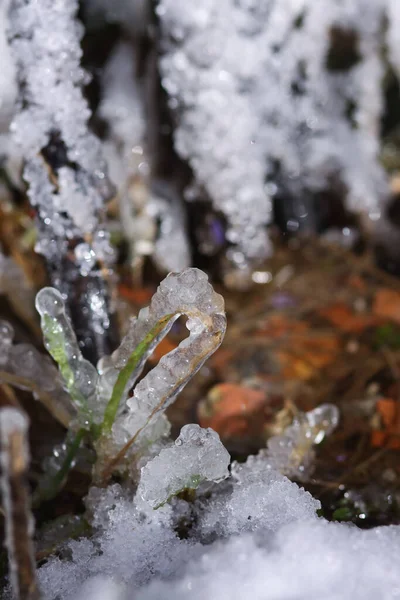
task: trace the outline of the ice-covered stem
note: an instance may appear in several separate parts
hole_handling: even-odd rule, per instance
[[[94,361],[111,350],[113,330],[109,315],[107,286],[104,281],[104,272],[113,263],[113,255],[104,225],[105,215],[105,203],[113,191],[108,180],[99,140],[89,132],[87,123],[91,113],[82,93],[82,86],[88,81],[80,65],[82,28],[76,17],[78,0],[13,0],[10,12],[10,38],[20,86],[20,109],[12,125],[14,139],[21,148],[25,163],[24,177],[29,186],[28,195],[37,212],[38,238],[37,251],[44,255],[52,284],[68,298],[68,307],[78,335],[83,341],[86,354]]]
[[[71,403],[70,397],[63,389],[62,380],[56,368],[48,356],[40,353],[30,344],[23,343],[13,344],[14,333],[13,328],[8,322],[0,320],[0,381],[21,389],[28,390],[39,400],[43,403],[52,415],[67,428],[76,415],[76,409]]]
[[[36,579],[34,553],[32,537],[34,526],[34,522],[31,512],[27,479],[27,474],[29,463],[29,456],[27,442],[28,420],[22,412],[14,408],[0,408],[0,439],[1,475],[3,506],[5,517],[6,537],[5,537],[9,558],[10,579],[14,595],[17,600],[38,600],[40,595]]]
[[[187,489],[196,489],[203,481],[210,481],[219,482],[229,476],[228,468],[231,457],[221,442],[218,434],[210,428],[202,429],[199,425],[191,424],[183,426],[179,436],[172,447],[161,451],[159,455],[147,463],[141,470],[141,477],[137,493],[140,498],[148,503],[155,509],[160,507],[171,497]]]
[[[149,306],[140,311],[119,348],[112,356],[109,363],[102,373],[99,384],[98,407],[111,395],[111,399],[105,410],[106,419],[102,422],[104,431],[110,430],[113,443],[122,449],[105,470],[110,474],[113,468],[123,457],[129,448],[142,437],[149,440],[156,435],[152,429],[159,430],[159,418],[187,383],[222,342],[226,327],[223,298],[214,291],[205,273],[197,269],[191,268],[179,273],[171,273],[161,283]],[[157,366],[148,373],[136,386],[132,397],[127,400],[129,391],[134,385],[143,368],[147,358],[181,315],[188,316],[186,325],[190,333],[189,337],[181,342],[177,348],[161,358]],[[125,405],[124,412],[120,409]]]
[[[67,390],[78,411],[78,415],[81,427],[90,428],[92,421],[90,405],[94,398],[98,376],[96,369],[90,362],[83,358],[78,342],[69,319],[66,313],[65,306],[62,296],[56,289],[47,287],[39,291],[36,297],[36,307],[41,317],[41,323],[45,345],[50,354],[57,363]]]
[[[41,504],[41,502],[50,500],[57,496],[65,482],[69,472],[74,466],[77,454],[81,444],[87,432],[84,428],[80,428],[76,433],[72,430],[68,432],[65,442],[61,446],[54,449],[52,457],[47,462],[45,471],[40,480],[33,497],[33,505],[35,508]]]
[[[307,480],[313,469],[315,456],[315,446],[319,444],[336,429],[340,417],[338,407],[332,404],[327,403],[321,405],[310,411],[298,414],[291,425],[286,428],[281,434],[272,437],[268,440],[267,449],[261,450],[257,456],[249,457],[249,463],[261,463],[266,464],[271,468],[282,473],[288,477],[299,481]]]

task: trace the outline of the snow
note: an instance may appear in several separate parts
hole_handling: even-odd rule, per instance
[[[210,429],[203,429],[196,424],[186,425],[182,428],[179,436],[175,441],[174,445],[161,451],[158,455],[147,463],[141,470],[140,482],[137,493],[138,497],[149,503],[152,508],[157,508],[162,505],[172,496],[186,489],[195,489],[204,481],[211,481],[218,482],[228,477],[228,468],[230,461],[229,454],[221,442],[217,433]]]
[[[186,425],[174,445],[167,445],[142,467],[138,489],[114,484],[106,488],[91,488],[86,499],[87,515],[93,527],[93,537],[68,542],[58,557],[51,557],[37,572],[45,600],[78,600],[100,598],[104,600],[233,600],[357,600],[396,599],[400,593],[400,574],[397,562],[400,549],[400,526],[383,527],[365,531],[348,524],[331,523],[317,515],[321,502],[272,467],[274,455],[270,448],[243,463],[232,463],[228,476],[229,456],[215,432],[203,430],[197,425]],[[307,452],[337,425],[338,416],[329,405],[321,405],[320,409],[301,415],[286,431],[286,439],[292,439],[295,431],[301,447],[304,436],[312,439]],[[284,466],[282,453],[280,463],[284,470],[293,464],[289,453]],[[174,495],[185,489],[192,489],[192,498]],[[283,434],[274,438],[276,442],[285,438]]]
[[[396,599],[400,593],[400,576],[397,560],[400,550],[400,527],[395,526],[363,531],[346,524],[329,523],[315,514],[320,504],[306,492],[283,476],[267,469],[262,475],[245,466],[246,474],[240,481],[219,484],[223,489],[212,488],[209,508],[203,503],[190,506],[180,499],[155,511],[136,506],[129,494],[116,485],[106,490],[91,490],[88,503],[94,513],[94,521],[97,531],[92,540],[83,540],[67,544],[73,559],[51,558],[38,572],[45,600],[80,600],[87,597],[108,600],[178,600],[188,598],[199,600],[289,600],[357,600]],[[187,539],[180,539],[175,531],[176,525],[182,519],[192,519],[194,526]],[[196,524],[206,510],[220,515],[217,527]]]
[[[241,269],[246,261],[263,257],[271,251],[265,228],[272,221],[272,204],[276,194],[294,198],[299,212],[295,228],[313,228],[311,210],[302,210],[311,195],[332,187],[332,180],[339,180],[347,190],[346,204],[351,211],[367,213],[373,221],[381,214],[389,192],[387,177],[379,162],[380,139],[380,120],[383,108],[382,81],[385,67],[381,50],[385,43],[383,22],[387,12],[393,24],[389,31],[390,56],[399,69],[398,4],[397,0],[318,0],[259,0],[222,0],[218,2],[199,0],[195,8],[184,0],[161,0],[157,9],[164,36],[160,65],[163,85],[169,97],[176,124],[174,132],[175,149],[191,165],[196,183],[212,201],[215,209],[225,215],[228,223],[227,238],[235,248],[231,258]],[[327,61],[336,30],[354,38],[354,56],[349,67],[328,68]]]

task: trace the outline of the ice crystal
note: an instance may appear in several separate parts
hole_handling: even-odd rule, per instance
[[[319,444],[337,427],[339,420],[339,412],[337,406],[330,404],[323,404],[306,413],[300,413],[290,426],[286,428],[282,434],[271,437],[268,441],[266,451],[262,451],[254,460],[267,461],[270,467],[285,474],[289,477],[300,480],[307,479],[313,466],[315,455],[314,446]]]
[[[243,253],[248,259],[264,256],[269,250],[265,227],[271,221],[273,198],[294,197],[295,213],[291,228],[312,227],[313,208],[308,199],[330,188],[333,179],[340,180],[347,190],[348,209],[368,214],[372,220],[378,219],[389,191],[387,178],[378,160],[380,123],[383,106],[382,80],[385,67],[383,55],[385,15],[390,11],[390,55],[398,70],[400,41],[396,24],[399,13],[396,0],[346,0],[342,2],[305,0],[220,1],[201,0],[194,6],[174,0],[161,0],[157,9],[164,35],[164,55],[161,60],[162,83],[170,98],[170,105],[176,116],[175,146],[179,154],[190,163],[197,183],[228,220],[227,238],[239,251],[231,255],[239,266],[243,263]]]
[[[221,442],[217,433],[210,429],[202,429],[199,425],[184,425],[173,446],[161,451],[158,456],[147,463],[141,470],[141,477],[137,495],[150,504],[153,508],[157,508],[163,504],[172,496],[177,494],[185,489],[195,489],[204,481],[213,481],[218,482],[229,476],[228,468],[230,461],[229,454]]]

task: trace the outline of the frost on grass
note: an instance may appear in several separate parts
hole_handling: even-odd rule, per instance
[[[190,262],[189,245],[185,230],[184,212],[181,200],[177,194],[166,181],[156,181],[152,172],[152,155],[149,149],[145,97],[146,81],[136,76],[137,68],[137,50],[132,42],[126,41],[118,44],[112,53],[105,67],[102,79],[102,99],[98,113],[108,125],[108,133],[104,147],[105,154],[108,161],[110,176],[117,188],[122,229],[130,247],[130,260],[133,267],[140,270],[144,256],[152,256],[159,267],[165,271],[180,271],[189,266]]]
[[[30,186],[29,192],[32,203],[38,207],[42,219],[47,226],[47,231],[66,242],[66,237],[84,237],[84,233],[96,234],[104,201],[106,179],[99,141],[88,131],[87,122],[90,116],[90,111],[82,95],[81,88],[87,77],[80,66],[82,29],[75,17],[78,2],[67,0],[55,2],[44,0],[39,3],[28,0],[17,0],[12,3],[10,14],[10,33],[12,49],[17,65],[18,77],[23,88],[23,96],[20,100],[20,109],[12,125],[13,134],[22,149],[27,162],[25,176]],[[59,180],[57,188],[49,178],[42,157],[37,154],[51,142],[56,146],[58,139],[60,144],[59,155],[57,159]],[[41,231],[40,249],[43,253],[56,252],[55,243],[45,231]],[[78,171],[71,167],[75,164],[80,165]],[[63,247],[61,254],[66,254]]]
[[[127,333],[120,346],[109,359],[103,361],[98,389],[98,407],[104,407],[105,400],[112,398],[112,411],[118,416],[110,422],[114,444],[120,447],[130,440],[153,440],[170,431],[163,414],[189,380],[219,346],[225,333],[226,323],[223,298],[214,291],[205,273],[197,269],[191,268],[177,274],[171,272],[161,283],[149,306],[140,311],[137,318],[133,320]],[[159,342],[168,332],[174,323],[182,314],[188,317],[186,326],[189,331],[189,337],[182,341],[177,348],[161,358],[159,362],[134,388],[133,396],[128,399],[128,394],[142,371],[146,360]],[[145,427],[144,435],[140,435]]]
[[[229,476],[228,468],[230,461],[229,454],[221,442],[217,433],[210,429],[204,429],[195,424],[184,426],[172,447],[162,450],[159,455],[147,463],[141,470],[140,482],[137,494],[154,508],[158,508],[171,497],[186,489],[196,489],[203,481],[210,481],[219,482]]]
[[[50,411],[64,426],[68,426],[75,414],[68,397],[63,388],[63,383],[57,369],[48,356],[42,354],[30,344],[24,343],[14,344],[14,330],[8,322],[0,319],[0,381],[32,392],[35,398],[40,399]]]
[[[82,356],[77,339],[65,310],[65,305],[61,294],[53,288],[44,288],[36,295],[36,307],[41,317],[41,324],[45,345],[50,354],[58,364],[66,388],[72,401],[76,406],[83,419],[88,419],[88,412],[93,405],[96,386],[98,376],[95,367]]]
[[[282,434],[271,437],[268,441],[266,450],[262,450],[254,460],[263,462],[267,461],[271,468],[297,480],[307,480],[314,466],[315,452],[314,447],[322,442],[326,436],[330,435],[337,426],[339,421],[339,409],[333,404],[323,404],[306,413],[299,413],[290,426],[286,428]]]
[[[75,0],[40,0],[16,0],[11,3],[9,15],[9,31],[12,53],[15,60],[19,86],[18,109],[11,126],[14,141],[20,149],[25,163],[24,178],[28,185],[28,195],[37,212],[38,239],[35,247],[46,259],[52,284],[64,293],[69,302],[88,305],[91,310],[84,336],[95,358],[102,340],[107,339],[111,329],[108,311],[106,285],[100,273],[100,263],[103,268],[112,265],[114,257],[105,225],[105,202],[110,197],[111,191],[99,140],[88,130],[88,120],[91,114],[81,89],[89,81],[80,64],[82,52],[80,44],[83,28],[76,18],[79,3]],[[74,286],[77,278],[82,276],[80,286]]]
[[[2,407],[0,411],[0,453],[1,475],[2,508],[5,521],[5,544],[8,551],[10,579],[12,591],[15,598],[27,600],[38,600],[40,596],[36,582],[34,548],[32,539],[34,530],[34,523],[30,508],[28,481],[29,457],[27,437],[28,425],[28,419],[21,411],[10,407]]]
[[[296,213],[288,227],[294,230],[313,227],[314,210],[308,199],[332,188],[332,180],[339,181],[346,191],[348,209],[369,215],[372,220],[378,219],[389,192],[387,177],[378,160],[380,148],[380,121],[383,110],[383,75],[387,67],[382,50],[385,44],[385,17],[389,16],[389,54],[395,69],[399,69],[400,39],[396,26],[400,12],[397,0],[346,0],[342,2],[305,0],[259,1],[245,0],[199,1],[194,7],[184,1],[162,0],[157,8],[164,36],[161,64],[162,81],[177,121],[174,135],[176,151],[191,165],[196,181],[213,203],[215,209],[225,215],[228,223],[227,238],[236,248],[231,257],[240,267],[246,259],[264,257],[270,250],[265,227],[272,220],[272,205],[282,197],[292,197]]]
[[[54,288],[43,288],[36,296],[36,307],[40,315],[45,346],[58,365],[64,387],[69,396],[69,410],[75,413],[76,418],[69,423],[72,432],[62,450],[63,456],[70,456],[69,465],[73,463],[71,452],[78,449],[83,437],[89,435],[97,450],[96,476],[101,475],[104,484],[132,446],[149,451],[148,459],[165,446],[165,439],[171,427],[164,413],[182,389],[220,344],[225,332],[226,322],[223,297],[214,292],[206,274],[197,269],[188,269],[180,273],[171,273],[161,283],[149,306],[141,310],[136,318],[132,319],[127,335],[112,355],[102,357],[96,368],[83,357],[61,294]],[[135,386],[148,357],[182,314],[187,316],[188,337],[175,349],[161,358],[160,363]],[[7,363],[12,333],[5,325],[2,347],[3,352]],[[210,432],[204,436],[215,442],[215,450],[218,444]]]

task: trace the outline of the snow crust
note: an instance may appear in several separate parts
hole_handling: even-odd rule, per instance
[[[97,531],[93,539],[70,542],[65,555],[73,558],[52,558],[38,572],[45,599],[76,600],[88,599],[115,600],[179,600],[184,599],[207,600],[295,600],[369,600],[398,598],[400,591],[400,573],[397,565],[400,548],[400,527],[395,526],[362,531],[353,526],[328,522],[316,515],[319,504],[312,496],[283,476],[267,468],[262,472],[244,464],[239,478],[210,491],[210,498],[194,505],[178,500],[155,511],[142,505],[140,507],[117,485],[106,490],[92,489],[87,503],[94,511],[94,521]],[[179,539],[175,529],[182,520],[191,521],[193,525],[186,539]],[[204,517],[205,513],[212,515],[216,526],[212,528],[211,520]]]

